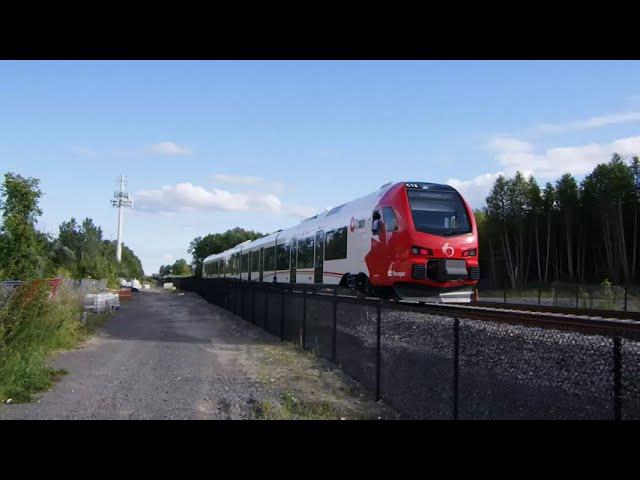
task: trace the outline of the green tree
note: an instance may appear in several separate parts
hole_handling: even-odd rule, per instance
[[[35,227],[36,219],[42,212],[38,205],[42,194],[39,185],[39,180],[34,178],[26,178],[14,173],[10,172],[5,174],[5,178],[0,191],[0,207],[3,211],[2,217],[3,221],[0,231],[0,270],[4,278],[26,280],[41,276],[44,262],[44,251],[42,242]]]
[[[555,188],[559,211],[564,220],[564,229],[566,244],[566,251],[567,269],[568,277],[572,279],[575,277],[574,270],[574,256],[573,233],[575,229],[575,223],[578,206],[578,188],[577,183],[574,178],[570,173],[565,173],[557,182]]]
[[[171,274],[177,276],[181,276],[192,275],[193,272],[191,267],[185,259],[178,259],[171,267]]]
[[[171,271],[172,267],[171,265],[161,265],[159,269],[159,276],[162,277],[169,275]]]
[[[195,275],[202,276],[202,263],[205,258],[211,254],[220,253],[238,244],[247,240],[253,240],[263,237],[261,233],[237,227],[221,233],[210,234],[203,237],[198,237],[191,241],[188,249],[188,253],[192,254],[195,268]]]

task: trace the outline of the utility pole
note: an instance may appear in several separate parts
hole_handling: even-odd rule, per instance
[[[114,192],[114,198],[111,202],[113,206],[118,208],[118,224],[117,243],[116,258],[118,263],[120,263],[121,259],[122,234],[123,218],[123,207],[131,207],[133,203],[129,195],[125,190],[125,176],[122,174],[119,181],[120,185],[119,191]]]

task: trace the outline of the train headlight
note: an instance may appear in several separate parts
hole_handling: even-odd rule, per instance
[[[412,250],[412,254],[417,255],[433,255],[432,249],[414,246],[413,246],[411,252]]]
[[[463,252],[462,256],[465,256],[472,257],[476,256],[477,252],[477,250],[475,249],[471,249],[464,252]]]

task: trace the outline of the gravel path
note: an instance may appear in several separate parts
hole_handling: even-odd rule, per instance
[[[274,349],[292,349],[281,345],[279,339],[188,292],[180,295],[158,290],[140,291],[90,340],[79,349],[60,353],[51,364],[69,372],[59,383],[31,403],[0,405],[0,419],[241,419],[254,418],[257,404],[278,402],[284,391],[296,390],[296,385],[287,379],[274,385],[268,362]],[[363,418],[379,415],[387,419],[390,415],[384,405],[374,402],[360,386],[334,369],[325,369],[333,379],[333,384],[341,383],[350,398],[341,398],[340,402],[351,401],[367,414]],[[309,355],[300,352],[300,357],[320,365],[322,361],[309,360]],[[278,379],[283,379],[283,366],[278,365]]]

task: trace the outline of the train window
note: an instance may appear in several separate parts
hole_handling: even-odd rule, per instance
[[[298,263],[297,268],[309,268],[313,267],[314,261],[314,237],[307,237],[309,238],[300,239],[298,242]]]
[[[254,250],[256,251],[251,252],[251,270],[255,272],[259,271],[259,250]]]
[[[386,232],[397,231],[398,227],[397,219],[394,210],[390,207],[383,207],[383,220]]]
[[[407,190],[412,215],[416,230],[427,233],[447,236],[451,235],[469,233],[471,228],[466,209],[458,192],[429,191]]]
[[[277,244],[277,259],[276,257],[277,270],[289,270],[289,265],[290,247],[288,243]]]
[[[291,242],[291,268],[294,269],[297,267],[297,241],[294,237]]]
[[[269,247],[264,248],[264,270],[266,271],[270,271],[274,270],[274,263],[275,258],[274,257],[275,253],[274,250],[275,250],[273,246]]]
[[[247,273],[249,270],[248,266],[249,260],[249,254],[247,253],[243,254],[242,253],[241,262],[241,269],[242,273]]]
[[[325,245],[325,260],[330,260],[345,259],[347,256],[347,230],[346,226],[341,228],[326,232]]]

